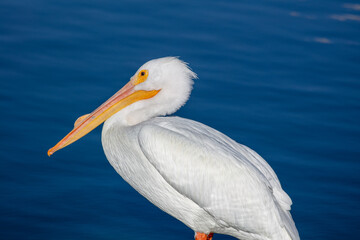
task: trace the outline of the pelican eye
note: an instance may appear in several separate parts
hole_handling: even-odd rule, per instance
[[[148,70],[142,70],[138,73],[137,77],[134,82],[135,85],[139,84],[145,81],[146,81],[147,78],[149,73],[148,74]]]

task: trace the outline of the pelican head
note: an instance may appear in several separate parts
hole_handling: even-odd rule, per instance
[[[147,62],[138,69],[127,84],[93,112],[89,114],[79,117],[74,124],[74,129],[52,148],[48,152],[49,156],[59,149],[63,148],[84,136],[102,123],[107,120],[107,124],[117,123],[126,126],[131,126],[157,116],[172,114],[185,104],[189,97],[196,74],[190,70],[187,64],[175,57],[166,57],[155,59]]]

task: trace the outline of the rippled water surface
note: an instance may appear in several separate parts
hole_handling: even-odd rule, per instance
[[[354,1],[165,1],[107,1],[1,0],[0,5],[0,100],[1,114],[0,123],[0,239],[193,239],[193,232],[184,225],[153,206],[128,185],[112,168],[104,156],[100,139],[101,127],[76,143],[58,152],[50,159],[45,152],[68,132],[77,117],[91,111],[124,85],[141,64],[150,59],[165,56],[181,56],[199,76],[190,100],[176,115],[197,120],[218,129],[239,142],[248,145],[262,155],[276,171],[284,188],[294,201],[292,213],[302,239],[356,239],[360,234],[360,176],[360,5]],[[233,239],[226,236],[216,235],[214,239]]]

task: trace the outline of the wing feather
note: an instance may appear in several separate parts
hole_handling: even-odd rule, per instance
[[[219,219],[219,223],[239,230],[262,234],[274,231],[274,224],[279,224],[290,232],[294,231],[289,224],[283,223],[284,214],[278,212],[279,205],[284,212],[290,209],[291,200],[283,190],[276,175],[269,165],[256,153],[248,147],[239,144],[217,131],[198,122],[177,118],[156,118],[149,125],[144,125],[139,133],[139,143],[143,153],[169,184],[182,194],[196,203],[217,219]],[[293,219],[284,219],[289,222]]]

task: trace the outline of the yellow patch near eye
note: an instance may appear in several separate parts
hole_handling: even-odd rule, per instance
[[[146,81],[147,78],[149,73],[148,70],[141,70],[138,74],[134,82],[134,85],[137,85],[145,81]]]

